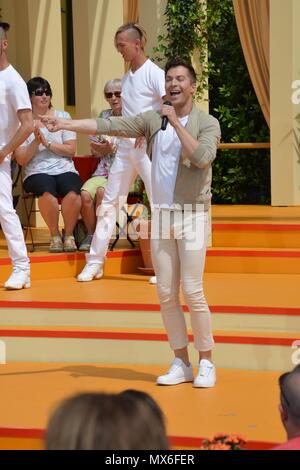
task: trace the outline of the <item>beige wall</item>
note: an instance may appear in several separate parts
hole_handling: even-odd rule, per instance
[[[3,19],[11,23],[11,30],[9,33],[9,57],[11,62],[18,70],[26,81],[33,76],[40,75],[44,77],[50,82],[54,92],[53,101],[54,106],[60,108],[64,107],[62,53],[61,19],[60,6],[60,0],[1,0],[0,5],[2,12]]]
[[[299,145],[300,139],[299,126],[296,117],[299,113],[300,106],[292,103],[292,81],[300,79],[300,31],[299,27],[300,11],[300,0],[290,0],[286,2],[279,0],[271,0],[270,6],[270,97],[271,117],[270,121],[271,139],[271,175],[272,205],[300,205],[300,160]]]
[[[113,78],[122,77],[124,72],[124,66],[122,58],[113,47],[115,30],[123,23],[123,0],[73,0],[74,53],[75,69],[76,113],[76,118],[91,117],[96,117],[102,109],[107,108],[108,105],[103,96],[103,89],[106,81]],[[88,140],[84,135],[78,138],[78,153],[84,154],[89,152]]]
[[[166,6],[166,0],[139,0],[139,23],[146,29],[148,38],[148,42],[146,48],[146,53],[150,58],[153,54],[153,47],[157,46],[157,36],[163,32],[164,28],[164,13]]]
[[[52,102],[55,108],[64,109],[63,70],[60,0],[0,0],[0,5],[3,19],[11,24],[11,29],[9,33],[9,59],[26,81],[30,78],[37,75],[42,76],[50,82],[53,90],[53,97]],[[20,203],[18,210],[22,219],[24,210]],[[37,225],[45,225],[42,220],[37,214]]]

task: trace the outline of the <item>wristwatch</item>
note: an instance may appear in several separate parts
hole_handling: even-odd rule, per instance
[[[47,147],[45,148],[50,149],[50,147],[52,143],[51,141],[47,141]]]

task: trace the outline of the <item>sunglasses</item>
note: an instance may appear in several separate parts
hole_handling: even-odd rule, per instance
[[[120,98],[121,96],[121,92],[119,91],[115,91],[117,92],[109,92],[105,93],[105,97],[108,99],[111,99],[114,95],[116,98]]]
[[[45,94],[47,96],[51,96],[51,91],[48,89],[38,89],[34,91],[33,90],[32,95],[37,96],[43,96]]]

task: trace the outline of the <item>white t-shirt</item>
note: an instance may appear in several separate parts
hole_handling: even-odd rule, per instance
[[[175,208],[174,203],[174,193],[178,169],[178,166],[182,148],[181,143],[173,126],[172,127],[169,123],[165,131],[160,130],[157,134],[154,139],[152,155],[152,195],[154,207],[161,208],[166,208],[170,209]],[[188,116],[179,119],[182,125],[185,126],[188,120]]]
[[[0,148],[7,144],[10,141],[17,131],[20,125],[17,113],[20,110],[32,108],[26,84],[22,78],[12,65],[10,65],[5,69],[0,72]]]
[[[24,168],[25,175],[24,179],[35,174],[44,173],[53,176],[68,172],[78,173],[74,166],[73,161],[71,157],[60,156],[56,154],[49,149],[40,144],[36,154]],[[40,128],[41,131],[45,137],[46,140],[55,143],[62,144],[70,140],[76,140],[76,133],[71,131],[62,130],[52,133],[47,130],[47,128]],[[70,114],[64,111],[55,110],[54,115],[56,117],[66,119],[71,119]],[[35,138],[34,134],[32,133],[25,142],[24,145],[29,145]]]
[[[130,69],[125,75],[122,80],[122,115],[126,117],[134,116],[140,113],[152,110],[159,111],[162,104],[162,97],[166,94],[165,89],[165,72],[148,58],[143,65],[134,72]],[[119,144],[119,151],[117,152],[124,156],[131,150],[135,143],[135,139],[125,138],[121,138]],[[145,153],[146,149],[146,143],[139,149],[135,149],[141,153]]]
[[[166,94],[165,89],[165,76],[164,71],[155,64],[148,58],[147,61],[139,68],[134,72],[130,69],[122,79],[122,116],[129,117],[151,110],[159,111],[162,103],[162,97]]]

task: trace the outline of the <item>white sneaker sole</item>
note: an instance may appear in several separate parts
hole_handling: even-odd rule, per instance
[[[80,278],[79,276],[75,279],[79,282],[90,282],[94,280],[98,280],[102,278],[103,277],[103,273],[100,273],[90,278]]]
[[[160,382],[158,379],[156,382],[157,385],[168,386],[177,385],[183,383],[189,383],[193,382],[194,378],[190,379],[191,380],[187,379],[181,378],[183,379],[179,379],[176,381],[171,382],[173,383]]]
[[[198,384],[194,382],[193,385],[194,388],[213,388],[216,384],[216,382],[208,384]]]
[[[9,285],[4,284],[4,288],[8,290],[20,290],[24,288],[25,289],[30,288],[31,286],[30,282],[28,283],[27,283],[21,286],[22,285],[17,286]]]

